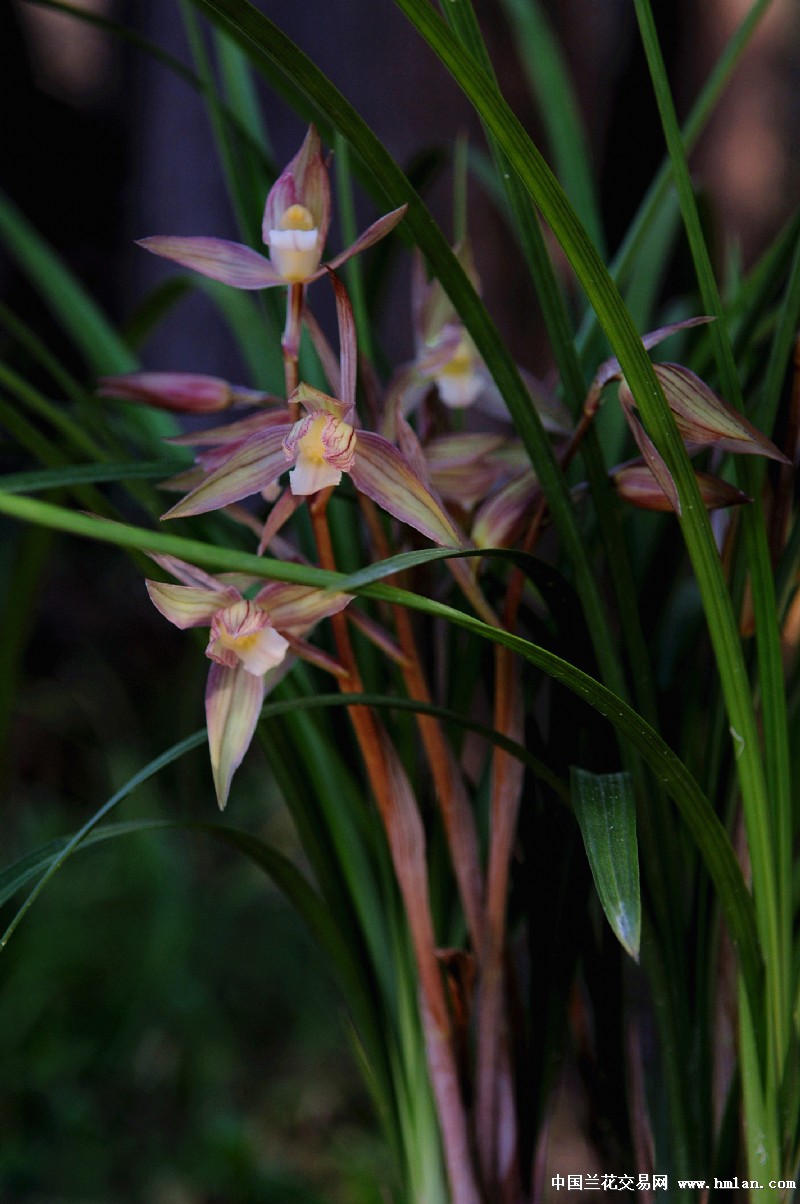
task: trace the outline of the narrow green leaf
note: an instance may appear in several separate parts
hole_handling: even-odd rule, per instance
[[[0,477],[0,488],[7,494],[35,493],[56,488],[63,488],[90,483],[96,484],[134,480],[164,480],[186,468],[186,461],[138,461],[125,463],[93,463],[69,465],[49,469],[8,474]]]
[[[140,785],[186,752],[201,745],[205,739],[205,731],[201,731],[180,742],[152,761],[136,774],[93,814],[90,818],[47,862],[42,876],[16,913],[0,940],[0,951],[4,948],[19,923],[48,882],[64,862],[108,814]],[[12,876],[3,883],[6,890],[12,887],[14,880]],[[30,859],[26,859],[25,871],[30,879]],[[17,890],[19,882],[12,889]]]
[[[773,1064],[781,1070],[788,1047],[790,1015],[789,966],[792,919],[790,904],[791,846],[791,785],[786,707],[774,585],[760,497],[763,472],[760,466],[749,462],[737,465],[737,482],[754,500],[743,515],[744,548],[750,572],[762,701],[765,757],[762,761],[758,727],[735,618],[717,555],[700,526],[685,519],[684,533],[700,586],[731,727],[738,742],[737,764],[753,875],[756,913],[768,977],[769,1004],[767,1009]],[[722,317],[722,305],[700,217],[649,0],[633,0],[653,85],[705,312]],[[737,411],[744,408],[738,370],[724,321],[719,320],[709,328],[723,390]]]
[[[592,165],[583,120],[563,53],[540,0],[501,0],[512,28],[514,43],[536,97],[555,165],[556,173],[589,235],[602,254],[603,237],[599,202],[592,174]]]
[[[606,916],[616,936],[627,952],[638,962],[641,930],[641,910],[635,800],[630,775],[623,773],[598,775],[573,767],[571,771],[572,801],[597,891]]]

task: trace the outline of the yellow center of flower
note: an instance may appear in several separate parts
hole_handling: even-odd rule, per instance
[[[320,413],[314,417],[306,432],[298,442],[298,451],[305,459],[315,464],[321,464],[325,462],[326,456],[326,450],[323,439],[323,434],[326,428],[328,416],[324,413]]]
[[[302,282],[313,276],[319,266],[321,251],[319,232],[312,214],[305,206],[296,203],[289,206],[280,217],[278,228],[269,231],[268,241],[271,259],[279,273],[287,283]]]
[[[219,642],[225,647],[238,654],[247,653],[253,649],[258,642],[261,632],[257,631],[247,634],[237,636],[230,633],[223,627],[219,635]]]
[[[315,229],[315,221],[310,211],[303,205],[296,203],[288,207],[284,212],[279,221],[279,229],[283,231],[290,230],[311,231]]]
[[[441,376],[457,376],[465,374],[472,370],[473,356],[470,348],[465,340],[462,340],[452,358],[444,365],[440,371]]]
[[[451,357],[434,375],[442,401],[451,408],[462,408],[469,405],[474,401],[481,389],[480,379],[476,372],[477,355],[471,339],[464,333]]]

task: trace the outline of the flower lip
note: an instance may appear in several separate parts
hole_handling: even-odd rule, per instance
[[[289,460],[294,460],[294,466],[290,474],[290,485],[293,495],[307,495],[329,486],[338,484],[344,471],[350,471],[355,460],[356,432],[350,424],[325,411],[319,411],[308,414],[294,425],[283,442],[284,453]]]
[[[285,210],[279,219],[277,228],[270,229],[266,240],[269,246],[271,261],[287,282],[296,283],[306,280],[316,272],[320,262],[322,250],[322,241],[312,213],[303,204],[293,203]]]
[[[477,357],[474,351],[474,346],[465,331],[450,358],[432,373],[443,404],[451,408],[464,408],[472,404],[481,392],[484,383],[476,371]]]
[[[255,676],[262,676],[283,661],[289,646],[288,641],[274,629],[267,611],[244,598],[214,613],[211,623],[210,638],[206,653],[209,658],[232,669],[240,662],[246,671]]]

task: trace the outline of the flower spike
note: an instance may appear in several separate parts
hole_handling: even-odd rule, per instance
[[[214,470],[163,518],[186,517],[229,505],[272,486],[288,467],[290,491],[296,496],[308,496],[339,483],[344,472],[350,475],[355,487],[387,512],[441,546],[459,546],[462,541],[453,523],[409,462],[393,444],[376,433],[355,429],[356,335],[351,306],[345,288],[331,272],[335,289],[340,337],[340,374],[342,398],[335,398],[301,382],[289,400],[301,404],[307,413],[293,424],[276,423],[239,442],[220,460],[215,457]]]

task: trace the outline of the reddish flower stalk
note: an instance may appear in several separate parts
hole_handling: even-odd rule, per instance
[[[467,1122],[447,1002],[436,952],[436,942],[429,900],[425,833],[413,791],[396,752],[373,710],[366,707],[349,707],[349,714],[364,760],[370,784],[385,830],[408,921],[420,983],[420,1010],[425,1040],[428,1066],[439,1119],[452,1199],[460,1204],[481,1204],[471,1156]],[[364,693],[347,626],[341,615],[334,615],[332,621],[338,656],[347,673],[338,681],[343,692]],[[317,494],[309,507],[321,567],[335,571],[336,566],[326,513],[330,489]]]
[[[418,712],[415,717],[431,773],[448,843],[451,859],[474,952],[479,957],[483,947],[483,880],[475,819],[467,794],[459,765],[437,719]],[[398,639],[405,658],[400,666],[410,698],[429,705],[432,698],[415,640],[410,617],[406,608],[394,605],[392,609]],[[389,553],[381,528],[367,516],[367,521],[379,560],[387,558]],[[361,498],[363,512],[373,508],[368,500]]]

